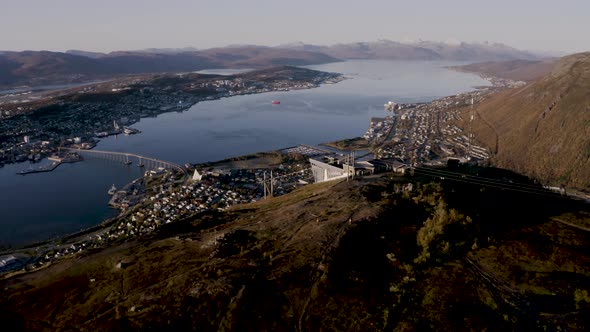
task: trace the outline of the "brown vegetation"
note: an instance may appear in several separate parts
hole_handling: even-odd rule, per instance
[[[583,53],[562,58],[549,75],[521,88],[504,91],[488,99],[476,107],[476,119],[473,123],[473,128],[477,138],[485,144],[494,152],[493,161],[497,166],[510,169],[538,179],[545,183],[556,186],[564,185],[579,190],[590,191],[590,93],[590,53]]]
[[[496,62],[491,62],[475,63],[467,65],[452,67],[455,70],[482,74],[483,76],[490,77],[494,77],[518,81],[530,82],[549,74],[559,59],[549,59],[536,61],[528,60],[516,60]]]
[[[345,139],[341,140],[322,144],[327,146],[346,151],[355,150],[364,150],[370,148],[369,142],[365,138],[359,137],[355,137],[357,138]]]
[[[590,243],[590,235],[549,219],[562,213],[578,211],[578,203],[555,198],[478,187],[463,183],[429,183],[426,177],[386,177],[311,185],[284,196],[236,208],[228,212],[203,215],[162,228],[157,234],[62,262],[41,271],[1,281],[0,318],[10,330],[194,330],[286,331],[299,330],[408,330],[426,329],[459,330],[506,330],[568,327],[581,330],[589,325],[582,311],[587,309],[590,286],[590,256],[584,248]],[[413,183],[414,190],[408,191],[407,182]],[[418,260],[427,248],[429,256]]]

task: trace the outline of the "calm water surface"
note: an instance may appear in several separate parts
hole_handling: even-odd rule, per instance
[[[233,156],[285,147],[302,143],[313,144],[362,135],[366,131],[370,118],[385,116],[383,104],[389,100],[400,102],[424,101],[469,90],[474,86],[487,85],[487,82],[474,75],[449,71],[443,67],[457,63],[439,62],[414,62],[358,60],[309,67],[320,70],[343,73],[351,79],[332,85],[325,85],[317,89],[238,96],[199,103],[183,113],[167,113],[154,118],[145,118],[132,126],[142,131],[140,135],[111,137],[102,140],[95,149],[131,152],[180,163],[213,161]],[[17,245],[76,231],[94,225],[117,213],[106,205],[110,197],[105,193],[113,183],[119,187],[140,175],[138,168],[99,160],[90,160],[79,163],[61,166],[53,172],[22,176],[14,174],[29,165],[10,165],[0,169],[0,245]],[[271,100],[281,100],[281,105],[272,105]]]

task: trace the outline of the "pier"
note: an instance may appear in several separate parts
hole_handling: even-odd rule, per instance
[[[23,175],[36,173],[51,172],[62,164],[67,163],[74,163],[82,160],[81,155],[74,153],[70,153],[63,157],[58,156],[54,156],[48,157],[48,161],[49,160],[53,162],[51,164],[25,170],[18,172],[17,174]]]

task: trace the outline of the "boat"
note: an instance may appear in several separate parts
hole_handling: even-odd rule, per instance
[[[277,100],[273,100],[272,103],[274,105],[279,105],[281,102]]]
[[[123,133],[126,135],[131,135],[141,133],[141,131],[137,129],[129,127],[123,127]]]
[[[113,184],[111,188],[108,190],[108,194],[112,196],[113,195],[116,193],[117,189],[114,184]]]
[[[388,101],[388,103],[384,104],[384,109],[388,111],[392,111],[392,112],[398,109],[399,109],[399,105],[396,103],[392,101]]]

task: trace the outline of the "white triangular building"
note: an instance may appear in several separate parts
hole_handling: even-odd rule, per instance
[[[192,179],[194,181],[201,181],[202,177],[202,175],[197,171],[199,170],[195,169]]]

